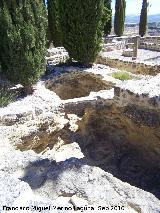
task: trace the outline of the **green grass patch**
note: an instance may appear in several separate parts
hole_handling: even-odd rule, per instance
[[[1,85],[0,90],[0,107],[2,107],[6,106],[10,103],[16,101],[17,96],[17,92],[9,90],[10,89],[4,86],[2,87]]]
[[[112,73],[112,77],[113,77],[120,80],[132,80],[133,78],[129,73],[125,72],[114,72],[116,73]]]

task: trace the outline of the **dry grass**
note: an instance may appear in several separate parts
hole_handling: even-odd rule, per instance
[[[133,78],[129,73],[121,71],[122,72],[116,72],[112,74],[112,78],[113,77],[120,80],[132,80]]]

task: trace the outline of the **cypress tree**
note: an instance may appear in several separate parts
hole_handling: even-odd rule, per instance
[[[105,35],[109,35],[111,33],[112,27],[112,13],[111,4],[111,0],[104,0],[105,5],[107,12],[107,16],[108,18],[105,25],[104,30]]]
[[[115,9],[114,25],[114,31],[117,36],[122,36],[124,31],[125,14],[126,5],[126,1],[124,0],[116,0]]]
[[[48,0],[48,22],[49,30],[48,28],[49,32],[49,39],[51,43],[52,41],[55,47],[60,46],[61,46],[61,35],[59,27],[59,13],[58,0]]]
[[[0,53],[2,72],[7,78],[9,80],[14,83],[20,83],[26,88],[31,88],[31,85],[36,82],[40,75],[44,69],[44,60],[46,40],[46,23],[47,23],[45,6],[43,0],[11,0],[1,0],[0,5]]]
[[[147,10],[148,4],[147,0],[143,0],[142,5],[141,13],[140,17],[139,30],[139,34],[142,38],[146,33],[147,27]]]
[[[87,65],[92,64],[95,60],[101,48],[102,37],[106,18],[105,10],[104,5],[104,0],[59,0],[59,16],[60,24],[62,35],[62,41],[63,45],[68,52],[71,59],[73,59],[79,62]]]

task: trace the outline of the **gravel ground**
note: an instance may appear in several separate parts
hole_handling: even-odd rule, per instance
[[[155,62],[146,62],[145,60],[151,59],[154,58],[160,57],[160,52],[147,50],[142,49],[138,49],[138,56],[136,60],[138,62],[143,62],[145,61],[145,63],[150,64]],[[132,61],[132,57],[126,57],[122,56],[122,50],[113,50],[115,51],[107,52],[103,52],[102,54],[103,56],[111,58],[116,59],[127,61]]]
[[[160,102],[160,74],[157,74],[159,75],[149,78],[151,79],[145,80],[143,79],[135,81],[132,80],[128,81],[120,82],[122,83],[118,84],[116,85],[123,89],[126,89],[136,94],[148,94],[150,98],[155,97],[157,97],[159,100]]]

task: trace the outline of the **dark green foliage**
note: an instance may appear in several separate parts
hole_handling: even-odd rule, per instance
[[[111,33],[112,27],[112,13],[111,4],[111,0],[104,0],[105,5],[107,13],[107,20],[105,25],[104,30],[105,35],[109,35]]]
[[[62,35],[62,41],[63,45],[69,53],[70,58],[84,64],[92,64],[95,60],[101,48],[102,37],[103,33],[104,25],[107,15],[105,14],[104,1],[105,0],[59,0],[59,16],[60,24]]]
[[[49,34],[49,38],[50,42],[53,42],[53,45],[56,47],[61,46],[61,33],[59,27],[59,15],[58,4],[58,0],[48,0],[48,18]]]
[[[140,18],[139,29],[139,34],[142,38],[146,33],[147,27],[147,9],[148,5],[147,0],[143,0],[141,12]]]
[[[126,1],[124,0],[116,0],[115,9],[114,27],[114,31],[117,36],[122,36],[124,31],[125,14],[126,6]]]
[[[32,84],[37,80],[44,69],[44,62],[46,39],[46,27],[47,21],[46,16],[46,12],[43,0],[1,0],[0,3],[0,58],[1,62],[2,72],[7,78],[9,80],[14,83],[20,83],[25,86],[28,86]]]
[[[17,95],[18,97],[18,92],[14,91],[11,91],[8,87],[4,86],[0,86],[0,107],[3,107],[11,103],[12,102],[16,101]]]

